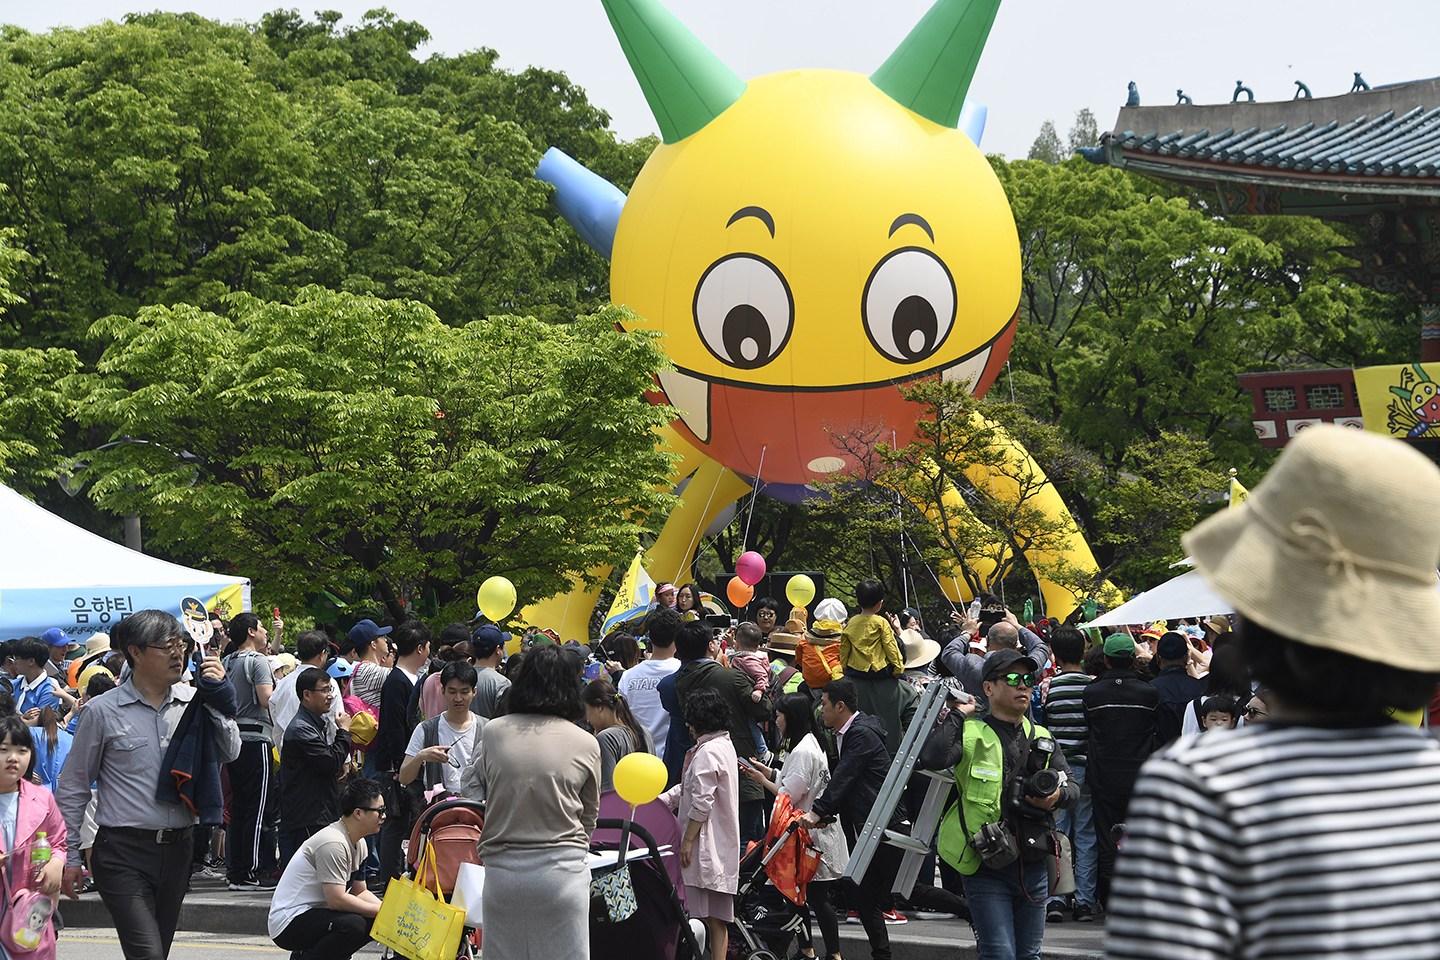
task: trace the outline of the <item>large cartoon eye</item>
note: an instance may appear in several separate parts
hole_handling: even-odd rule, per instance
[[[711,265],[698,283],[693,307],[696,325],[703,343],[716,358],[729,365],[744,369],[758,368],[770,362],[783,350],[793,328],[794,306],[790,290],[779,270],[770,262],[752,254],[732,254]]]
[[[879,262],[868,279],[862,298],[862,316],[867,334],[878,351],[897,363],[916,363],[932,355],[941,346],[953,325],[956,309],[956,288],[949,271],[938,257],[923,248],[907,247],[892,252]]]

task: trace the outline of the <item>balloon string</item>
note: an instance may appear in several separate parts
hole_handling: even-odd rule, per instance
[[[755,479],[754,491],[747,515],[747,521],[742,543],[742,554],[748,547],[748,535],[755,502],[762,486],[761,477],[763,470],[763,463],[768,445],[762,447],[762,452]]]
[[[681,565],[677,570],[674,580],[679,581],[682,573],[693,559],[696,544],[704,532],[704,528],[697,528],[689,545],[688,551],[681,558]],[[702,521],[708,516],[708,512],[720,480],[723,476],[725,468],[721,466],[713,481],[706,505],[701,517]],[[697,470],[696,477],[700,474]]]

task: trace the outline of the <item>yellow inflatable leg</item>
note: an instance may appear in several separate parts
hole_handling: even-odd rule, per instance
[[[690,561],[704,531],[724,509],[751,490],[750,485],[697,450],[667,426],[658,431],[660,441],[681,457],[671,476],[671,486],[676,485],[687,476],[691,476],[679,503],[671,512],[658,539],[647,554],[646,569],[657,583],[672,582],[678,586],[690,580],[689,571]],[[569,591],[526,606],[519,617],[524,624],[557,630],[563,639],[588,641],[590,622],[601,587],[586,590],[577,578]],[[591,575],[602,580],[610,575],[611,567],[590,570]]]
[[[964,473],[981,493],[1006,503],[1015,503],[1023,497],[1025,509],[1059,525],[1059,530],[1045,532],[1040,543],[1025,554],[1037,578],[1045,605],[1045,615],[1064,619],[1078,606],[1081,599],[1070,588],[1047,577],[1046,572],[1065,569],[1093,577],[1099,572],[1092,553],[1059,493],[1027,451],[1000,426],[976,413],[976,427],[993,431],[995,449],[1002,455],[1000,463],[962,466]],[[1122,599],[1118,590],[1106,583],[1103,589],[1104,599],[1113,603]]]

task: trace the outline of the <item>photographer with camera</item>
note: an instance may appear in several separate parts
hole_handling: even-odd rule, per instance
[[[928,770],[953,768],[960,798],[947,812],[938,832],[939,856],[961,873],[976,935],[979,960],[1038,960],[1043,939],[1048,881],[1046,859],[1057,851],[1052,810],[1072,807],[1080,797],[1079,785],[1070,779],[1068,763],[1049,732],[1026,717],[1039,666],[1035,660],[1014,649],[995,650],[984,661],[983,685],[990,712],[983,717],[973,716],[975,705],[952,702],[948,716],[929,736],[917,762]]]

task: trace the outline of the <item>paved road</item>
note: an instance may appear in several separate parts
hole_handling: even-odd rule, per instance
[[[179,931],[176,936],[170,955],[171,960],[259,960],[266,957],[288,958],[288,952],[278,949],[268,938],[187,931]],[[112,929],[96,928],[69,928],[58,936],[57,955],[68,960],[124,960],[120,945]],[[380,944],[371,944],[356,956],[377,960],[381,951]]]

